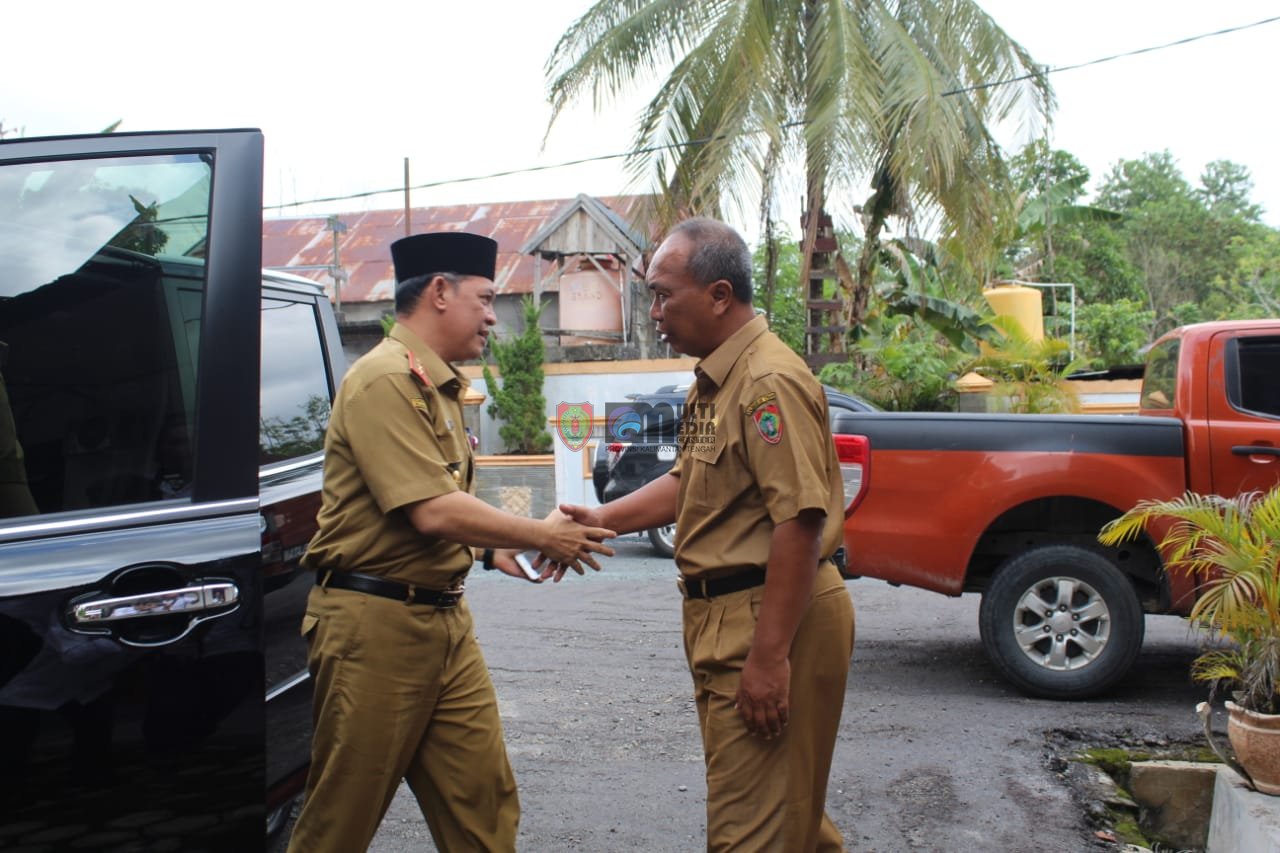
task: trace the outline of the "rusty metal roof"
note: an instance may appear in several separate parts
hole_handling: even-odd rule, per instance
[[[412,232],[463,230],[492,237],[499,243],[495,279],[500,294],[523,294],[533,292],[535,277],[535,258],[520,251],[530,239],[577,199],[544,200],[457,205],[411,209]],[[342,288],[342,302],[390,301],[394,298],[394,275],[388,245],[404,235],[404,212],[402,208],[337,215],[347,230],[339,235],[339,260],[348,277]],[[334,282],[326,269],[299,269],[311,266],[327,266],[333,262],[333,234],[328,228],[328,216],[270,219],[263,222],[263,267],[288,270],[321,283],[332,298]],[[650,204],[650,196],[635,195],[597,198],[624,222],[630,222]],[[544,260],[543,279],[547,281],[551,269]]]

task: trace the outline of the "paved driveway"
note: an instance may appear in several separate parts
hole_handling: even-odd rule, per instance
[[[1098,843],[1047,758],[1046,732],[1076,730],[1085,738],[1121,734],[1136,741],[1192,740],[1197,730],[1192,708],[1203,692],[1186,678],[1196,647],[1181,619],[1149,617],[1147,639],[1134,676],[1107,698],[1067,704],[1026,698],[1003,683],[986,661],[977,635],[977,597],[950,598],[864,579],[847,583],[857,612],[857,642],[827,805],[850,851],[1078,851],[1116,848]],[[704,848],[703,767],[690,686],[680,645],[679,604],[672,562],[649,557],[648,543],[628,536],[603,574],[537,587],[492,574],[473,573],[468,593],[497,690],[522,802],[521,851],[695,851]],[[411,795],[402,788],[371,849],[380,853],[434,848]]]

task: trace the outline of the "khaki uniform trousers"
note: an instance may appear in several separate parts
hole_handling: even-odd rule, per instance
[[[315,687],[313,748],[305,801],[291,839],[289,853],[349,853],[366,850],[402,779],[408,780],[437,846],[441,851],[514,851],[519,812],[515,781],[506,754],[494,689],[474,634],[471,615],[465,600],[451,609],[411,604],[352,591],[312,588],[303,629],[309,633],[309,661]]]
[[[838,731],[854,637],[854,617],[851,599],[835,567],[829,561],[820,566],[811,603],[798,628],[791,649],[790,719],[782,736],[768,741],[748,733],[734,704],[741,674],[751,644],[764,586],[707,599],[686,599],[683,606],[685,650],[693,678],[706,762],[708,851],[740,851],[790,853],[844,850],[840,833],[824,812],[830,765]]]

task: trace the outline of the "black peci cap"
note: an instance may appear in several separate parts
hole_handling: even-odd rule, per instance
[[[413,277],[437,273],[448,273],[494,279],[496,268],[497,243],[492,238],[465,232],[434,232],[408,236],[395,241],[390,246],[397,284]]]

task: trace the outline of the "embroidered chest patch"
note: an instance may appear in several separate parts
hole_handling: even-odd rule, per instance
[[[755,399],[746,409],[745,414],[751,418],[762,439],[768,444],[775,445],[781,441],[783,433],[783,421],[781,413],[776,397],[776,393],[771,392]]]

